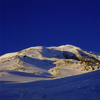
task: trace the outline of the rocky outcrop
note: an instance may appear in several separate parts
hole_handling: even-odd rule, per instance
[[[60,69],[55,67],[55,68],[50,69],[49,72],[50,73],[55,76],[57,76],[61,75],[61,73]]]

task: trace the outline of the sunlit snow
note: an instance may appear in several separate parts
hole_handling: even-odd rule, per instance
[[[0,56],[0,100],[100,100],[100,55],[99,55],[85,51],[78,47],[76,47],[72,45],[61,45],[63,46],[55,47],[56,46],[48,47],[39,46],[35,47],[31,47],[23,50],[19,52],[11,53],[6,54],[2,56]]]

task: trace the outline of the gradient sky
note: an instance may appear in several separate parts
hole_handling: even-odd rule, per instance
[[[11,52],[14,52],[19,51],[26,48],[34,46],[48,46],[46,47],[53,46],[57,46],[69,44],[77,46],[85,50],[89,51],[100,52],[100,0],[1,0],[1,22],[0,47],[0,55]]]

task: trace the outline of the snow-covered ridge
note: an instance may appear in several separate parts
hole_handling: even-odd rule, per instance
[[[100,55],[97,55],[91,52],[92,53],[86,52],[88,51],[83,51],[81,48],[73,46],[74,45],[61,45],[63,46],[55,47],[56,46],[50,47],[45,47],[41,46],[31,47],[23,50],[19,52],[11,53],[6,54],[2,56],[0,56],[0,59],[9,57],[9,58],[17,55],[22,56],[20,55],[25,55],[30,56],[31,54],[31,56],[36,54],[37,55],[41,53],[41,55],[45,56],[43,57],[47,56],[45,57],[49,58],[49,56],[53,57],[57,56],[62,55],[63,52],[65,52],[69,55],[72,56],[73,54],[77,56],[77,57],[82,56],[84,56],[86,58],[93,57],[99,60],[100,60]],[[36,55],[35,57],[37,57]]]
[[[17,55],[18,52],[13,52],[15,53],[8,53],[1,56],[0,55],[0,59],[9,57],[13,57],[13,56]]]
[[[6,54],[0,57],[0,92],[2,95],[0,96],[0,100],[28,100],[26,99],[33,100],[68,100],[79,100],[77,99],[84,100],[88,100],[85,98],[89,98],[89,100],[92,98],[95,100],[100,99],[100,94],[99,96],[100,91],[99,87],[100,81],[99,68],[100,70],[100,55],[98,55],[94,53],[85,51],[78,47],[76,47],[72,45],[62,45],[62,46],[55,47],[57,46],[47,47],[39,46],[35,47],[31,47],[20,51],[19,52],[11,53]],[[13,87],[18,87],[16,88]]]
[[[33,70],[33,74],[34,73],[40,71],[36,71],[41,69],[42,71],[41,74],[45,73],[43,72],[49,73],[55,76],[56,75],[67,75],[63,74],[63,70],[64,69],[64,70],[69,68],[70,70],[70,67],[72,71],[72,69],[76,69],[76,71],[79,71],[79,68],[82,71],[89,71],[96,70],[100,68],[100,56],[98,55],[93,54],[95,53],[90,53],[86,51],[83,51],[81,48],[73,46],[74,45],[61,45],[63,46],[54,47],[56,46],[50,47],[45,47],[41,46],[31,47],[18,52],[13,53],[9,53],[4,55],[0,57],[0,69],[3,70],[14,70],[28,72],[28,73],[32,72],[31,70]],[[21,61],[24,62],[23,65],[21,65],[17,62]],[[64,62],[71,62],[70,66],[68,67],[69,64]],[[75,61],[77,63],[74,63],[74,59]],[[63,64],[63,69],[61,67]],[[60,65],[58,68],[58,64]],[[34,69],[34,68],[37,69],[37,70],[35,70]],[[72,59],[71,60],[71,61],[68,60]],[[45,70],[43,71],[42,68],[43,69]],[[54,62],[56,63],[53,63]],[[60,63],[57,63],[58,62]],[[84,67],[81,67],[82,66]],[[37,68],[38,67],[40,68]]]

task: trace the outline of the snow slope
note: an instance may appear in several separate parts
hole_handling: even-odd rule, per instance
[[[1,81],[0,93],[1,95],[1,100],[33,100],[100,100],[100,70],[96,71],[95,71],[88,73],[79,75],[68,77],[52,80],[44,80],[32,82],[22,83],[11,83],[11,81]]]
[[[0,57],[0,100],[28,100],[26,99],[33,100],[83,100],[100,100],[99,91],[100,93],[100,74],[100,55],[94,54],[95,53],[85,51],[78,47],[76,47],[72,45],[61,45],[63,46],[55,47],[42,47],[44,46],[31,47],[23,50],[19,52],[11,53],[6,54]]]

